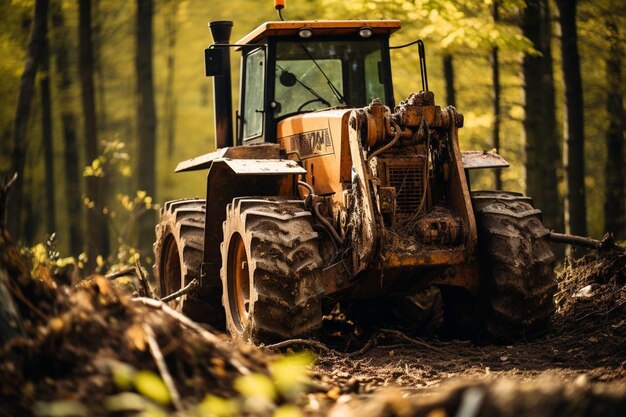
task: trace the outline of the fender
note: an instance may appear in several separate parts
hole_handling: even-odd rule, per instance
[[[280,158],[279,145],[275,144],[256,145],[224,148],[179,163],[175,172],[184,172],[208,169],[207,178],[206,210],[201,279],[204,284],[209,280],[220,280],[221,257],[220,248],[223,238],[222,225],[226,217],[226,207],[235,197],[250,196],[283,196],[294,197],[298,176],[307,172],[294,161]]]
[[[461,151],[461,158],[464,169],[504,168],[508,168],[511,164],[493,150],[489,151]]]

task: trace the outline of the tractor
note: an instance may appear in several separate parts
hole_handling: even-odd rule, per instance
[[[548,330],[554,309],[555,259],[541,214],[530,198],[514,192],[470,190],[469,170],[506,167],[510,164],[493,151],[461,151],[458,133],[465,119],[452,105],[441,109],[428,85],[424,44],[417,40],[422,89],[397,104],[394,99],[389,39],[402,26],[398,20],[339,20],[281,21],[266,22],[235,43],[230,43],[232,21],[213,21],[208,24],[214,41],[205,51],[205,73],[213,79],[216,150],[177,164],[176,172],[208,171],[205,197],[169,201],[163,205],[156,231],[154,274],[161,296],[177,293],[195,283],[194,289],[170,303],[192,318],[228,330],[234,339],[256,344],[315,335],[321,330],[324,310],[340,301],[396,299],[436,286],[442,292],[445,320],[462,330],[502,341],[533,337]],[[241,54],[239,106],[233,118],[230,60],[231,50]]]

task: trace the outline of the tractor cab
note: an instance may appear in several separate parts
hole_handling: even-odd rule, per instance
[[[389,51],[389,35],[400,28],[400,22],[396,20],[339,20],[335,21],[288,21],[266,22],[234,44],[229,44],[226,36],[220,31],[233,25],[229,22],[214,22],[210,24],[215,43],[206,49],[207,75],[214,75],[216,103],[224,108],[225,97],[218,97],[219,90],[230,85],[230,77],[224,78],[229,68],[222,46],[235,46],[242,52],[240,97],[240,105],[236,117],[235,140],[226,140],[222,145],[245,145],[276,141],[277,123],[293,115],[329,109],[365,107],[376,97],[393,109],[394,104]]]

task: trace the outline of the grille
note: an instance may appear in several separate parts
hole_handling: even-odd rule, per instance
[[[424,193],[424,165],[422,157],[411,161],[411,165],[404,163],[400,165],[392,164],[387,164],[387,184],[396,188],[396,209],[398,214],[408,214],[412,213],[418,209]]]

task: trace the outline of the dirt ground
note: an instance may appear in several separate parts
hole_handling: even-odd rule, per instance
[[[456,400],[460,391],[478,387],[485,392],[504,390],[520,401],[520,393],[526,392],[535,399],[542,398],[544,403],[541,411],[515,408],[513,400],[505,406],[502,413],[477,413],[471,415],[567,415],[562,407],[549,408],[548,403],[557,399],[567,402],[577,398],[598,399],[605,405],[616,401],[614,410],[619,416],[626,411],[626,282],[626,253],[611,252],[600,255],[595,254],[578,261],[570,261],[559,275],[559,291],[556,296],[557,308],[552,330],[544,339],[512,345],[481,345],[467,341],[442,341],[436,338],[409,338],[396,331],[383,331],[375,347],[361,355],[350,356],[327,353],[319,356],[315,369],[322,381],[336,387],[330,396],[344,407],[334,406],[339,415],[367,415],[369,409],[375,415],[389,415],[380,410],[386,403],[397,404],[390,409],[410,409],[407,415],[430,407],[419,407],[409,399],[436,398],[443,395],[446,405]],[[377,406],[364,407],[362,402],[369,394],[385,392],[385,388],[393,388],[391,396],[382,395]],[[591,404],[587,404],[582,415],[593,415]],[[573,389],[570,393],[563,392],[564,388]],[[609,416],[611,411],[606,409],[602,412]],[[399,397],[406,403],[398,405]]]
[[[512,345],[493,345],[412,334],[396,324],[360,332],[350,354],[339,351],[337,340],[327,337],[319,341],[291,341],[270,349],[232,345],[227,338],[204,327],[190,324],[161,306],[140,300],[136,296],[149,296],[139,287],[132,287],[133,294],[101,276],[74,286],[63,271],[22,263],[15,250],[2,248],[0,264],[13,279],[12,294],[19,293],[17,304],[24,323],[22,333],[0,349],[0,416],[43,415],[154,415],[193,416],[197,415],[368,416],[550,416],[577,415],[622,416],[626,407],[626,252],[616,251],[590,255],[579,261],[569,261],[559,276],[559,292],[556,297],[557,308],[552,331],[541,339]],[[312,349],[318,357],[310,369],[310,379],[295,399],[279,389],[271,403],[261,407],[237,383],[240,376],[260,375],[275,380],[272,367],[278,353]],[[154,407],[152,395],[123,377],[141,374],[143,370],[163,376],[154,346],[180,397]],[[225,400],[218,408],[203,409],[197,405],[207,404],[207,395]]]

